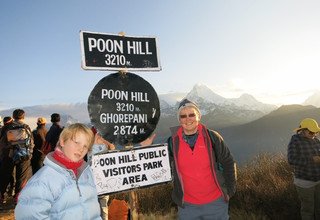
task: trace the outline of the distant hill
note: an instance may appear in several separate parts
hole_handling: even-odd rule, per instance
[[[47,105],[43,105],[31,106],[23,107],[23,109],[26,113],[26,119],[25,121],[32,129],[36,127],[36,121],[38,117],[43,117],[47,119],[47,125],[50,125],[50,117],[52,113],[59,113],[61,116],[61,125],[65,125],[77,122],[88,123],[90,122],[87,109],[87,103],[77,103],[75,104],[65,104]],[[13,109],[8,109],[6,110],[0,111],[0,115],[3,117],[8,116],[12,116]]]
[[[277,108],[277,106],[260,102],[253,97],[252,95],[248,94],[243,94],[238,98],[225,98],[217,94],[210,89],[205,85],[200,84],[196,84],[193,88],[187,95],[186,97],[191,100],[192,100],[198,104],[201,105],[201,103],[213,104],[217,106],[223,107],[227,107],[232,109],[236,109],[251,110],[259,111],[265,114],[268,113]]]
[[[170,134],[169,128],[178,125],[177,112],[179,101],[185,97],[189,98],[196,102],[201,110],[202,114],[202,122],[210,128],[217,130],[222,134],[233,153],[237,161],[245,161],[260,152],[286,152],[286,148],[290,138],[293,133],[293,129],[297,127],[302,119],[306,117],[312,117],[320,122],[320,110],[317,102],[320,98],[317,92],[304,102],[310,105],[287,105],[279,107],[259,102],[252,96],[248,94],[244,94],[238,98],[232,99],[225,98],[216,94],[206,86],[197,84],[189,93],[174,93],[159,95],[161,114],[158,124],[155,131],[156,135],[156,143],[164,143]],[[62,117],[61,125],[65,125],[76,122],[90,123],[87,108],[87,103],[78,103],[74,104],[43,105],[22,107],[26,112],[26,121],[33,129],[36,125],[36,117],[46,117],[50,126],[50,115],[55,112],[60,113]],[[0,116],[11,116],[14,109],[0,110]]]
[[[178,125],[177,112],[179,102],[184,98],[187,98],[197,103],[202,114],[202,121],[216,129],[232,126],[239,125],[250,122],[262,117],[273,110],[277,108],[277,106],[262,103],[258,101],[252,96],[248,94],[244,94],[238,98],[230,99],[225,98],[215,93],[206,86],[198,84],[193,87],[191,91],[183,96],[183,94],[172,94],[172,96],[160,96],[161,116],[155,132],[157,135],[156,141],[161,143],[165,141],[170,134],[169,131],[169,127]],[[175,104],[173,104],[174,100],[176,100]]]
[[[285,105],[257,120],[241,125],[222,128],[218,130],[222,135],[238,161],[242,162],[261,152],[279,152],[286,153],[288,143],[291,137],[294,133],[293,130],[298,127],[300,122],[303,118],[310,117],[320,121],[320,109],[313,106],[291,105]]]
[[[318,91],[316,92],[304,101],[303,105],[312,105],[316,107],[320,107],[320,91]]]
[[[313,106],[291,105],[284,105],[268,114],[259,118],[243,124],[231,125],[237,117],[241,119],[241,115],[233,114],[227,114],[226,112],[220,111],[203,116],[202,121],[207,127],[218,131],[223,137],[238,162],[242,163],[246,161],[259,153],[269,152],[273,153],[277,152],[286,154],[287,146],[291,137],[294,133],[293,130],[298,127],[301,120],[307,117],[311,117],[320,122],[320,109]],[[161,117],[155,132],[157,135],[157,142],[164,142],[170,136],[169,127],[178,125],[177,115],[170,115],[172,116]],[[230,126],[222,126],[224,120],[224,123],[229,123]]]
[[[186,97],[187,93],[168,93],[166,94],[159,94],[158,96],[160,101],[162,101],[167,104],[166,105],[171,106],[174,106],[177,102],[181,100],[185,97]],[[165,107],[165,105],[164,106],[162,107]]]

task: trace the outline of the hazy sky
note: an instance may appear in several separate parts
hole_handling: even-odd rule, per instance
[[[50,1],[36,0],[30,1],[2,0],[0,4],[0,25],[1,29],[0,58],[1,83],[0,90],[0,109],[46,104],[86,102],[93,87],[105,76],[114,72],[106,71],[90,71],[81,69],[80,30],[117,34],[122,31],[131,36],[154,36],[158,38],[159,52],[162,70],[158,72],[134,72],[149,82],[159,94],[174,92],[189,92],[196,83],[205,84],[215,92],[227,98],[239,97],[243,93],[249,93],[262,102],[276,104],[287,104],[300,103],[320,87],[320,0],[233,0],[228,1],[208,0],[197,1],[193,0],[134,0],[60,0]]]

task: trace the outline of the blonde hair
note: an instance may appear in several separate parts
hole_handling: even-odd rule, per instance
[[[95,137],[91,129],[85,125],[80,123],[74,123],[76,124],[72,124],[62,130],[62,131],[59,138],[59,143],[61,140],[64,141],[64,142],[70,139],[74,139],[77,134],[80,133],[84,134],[87,138],[87,142],[88,150],[89,152],[91,150],[95,140]]]

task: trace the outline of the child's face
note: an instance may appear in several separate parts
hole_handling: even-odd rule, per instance
[[[88,151],[88,140],[86,136],[82,133],[77,133],[73,139],[69,139],[65,141],[61,140],[60,142],[61,148],[62,146],[62,151],[68,159],[69,158],[71,161],[76,162],[77,162],[84,158]]]

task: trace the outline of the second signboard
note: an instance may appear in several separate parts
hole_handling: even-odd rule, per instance
[[[114,73],[107,76],[100,80],[91,93],[88,99],[88,108],[90,119],[92,123],[103,137],[107,140],[121,146],[130,145],[139,143],[149,137],[155,129],[160,116],[160,104],[157,94],[151,85],[142,78],[135,74],[131,73],[122,74],[118,73]]]

